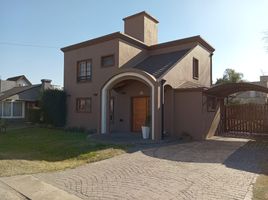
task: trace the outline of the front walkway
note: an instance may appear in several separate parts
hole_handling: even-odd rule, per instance
[[[247,140],[223,138],[215,138],[212,140],[179,144],[169,144],[142,150],[129,154],[122,155],[106,160],[59,172],[39,174],[33,175],[38,179],[64,190],[83,199],[183,199],[187,200],[194,199],[214,200],[241,199],[250,199],[252,194],[252,184],[260,172],[259,163],[266,161],[268,153],[267,146],[251,141],[247,144]]]

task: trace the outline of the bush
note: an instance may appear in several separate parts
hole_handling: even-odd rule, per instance
[[[41,112],[40,108],[31,108],[29,109],[28,110],[28,118],[30,122],[35,123],[40,123],[41,116]]]
[[[58,90],[46,90],[42,93],[41,102],[41,109],[42,111],[43,123],[53,125],[57,127],[61,127],[65,125],[66,121],[66,94],[64,91]]]

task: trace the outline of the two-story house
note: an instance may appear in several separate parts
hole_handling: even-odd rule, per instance
[[[68,95],[67,101],[68,107],[67,126],[74,126],[95,129],[101,134],[117,132],[139,132],[147,117],[151,117],[151,139],[160,139],[163,133],[173,136],[178,136],[184,132],[188,132],[196,138],[204,138],[209,125],[204,125],[204,115],[202,91],[204,87],[210,87],[212,82],[212,56],[215,49],[199,36],[186,38],[158,44],[158,20],[145,12],[141,12],[124,18],[124,33],[117,32],[69,46],[60,49],[64,52],[64,88]]]

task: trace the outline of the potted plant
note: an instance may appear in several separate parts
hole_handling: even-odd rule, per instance
[[[144,126],[142,126],[142,133],[143,139],[148,139],[149,137],[150,131],[151,119],[150,115],[147,115]]]

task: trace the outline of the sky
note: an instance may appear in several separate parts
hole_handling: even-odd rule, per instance
[[[244,79],[251,81],[258,81],[260,75],[268,75],[268,42],[264,41],[266,31],[268,36],[268,0],[169,0],[45,0],[0,0],[0,75],[1,79],[23,74],[33,83],[39,83],[42,78],[51,79],[53,84],[63,86],[63,54],[59,48],[118,31],[123,32],[123,23],[122,18],[145,10],[159,20],[158,31],[158,39],[160,43],[192,36],[199,35],[216,49],[213,56],[213,80],[220,78],[226,68],[231,68],[244,74]]]

